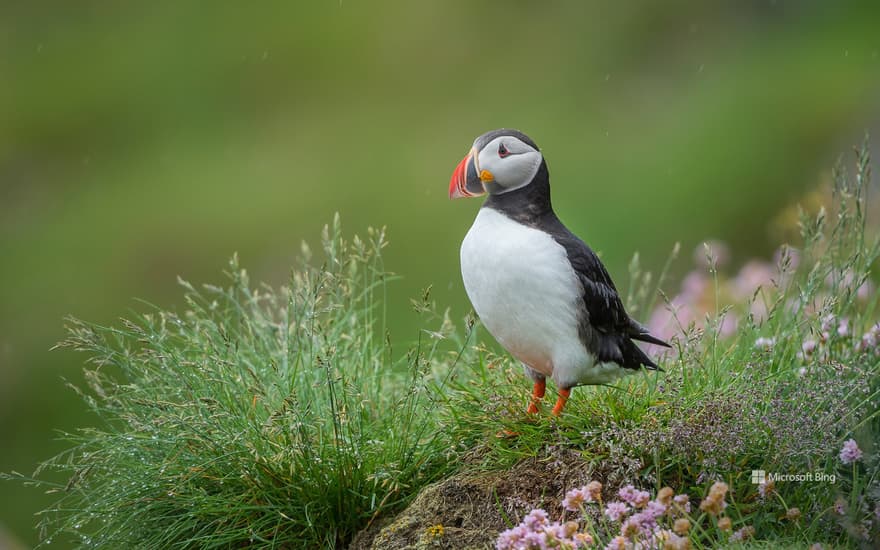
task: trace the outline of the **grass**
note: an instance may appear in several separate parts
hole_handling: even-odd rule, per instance
[[[425,385],[430,371],[446,360],[438,355],[439,332],[428,334],[413,349],[395,356],[382,329],[385,286],[389,276],[383,269],[380,251],[385,245],[384,231],[370,231],[367,239],[343,240],[337,218],[332,228],[324,228],[322,267],[303,266],[292,274],[289,286],[281,289],[254,288],[234,257],[228,268],[229,286],[197,288],[183,281],[187,310],[180,315],[158,309],[125,321],[117,329],[71,320],[69,337],[59,346],[87,352],[89,389],[81,394],[102,425],[66,436],[74,447],[40,467],[69,472],[70,482],[49,488],[60,496],[55,507],[44,512],[41,527],[47,543],[59,537],[72,537],[81,545],[91,547],[333,547],[345,542],[379,515],[397,510],[416,489],[450,471],[449,439],[433,422]]]
[[[775,547],[823,543],[850,548],[878,541],[878,459],[874,444],[880,434],[880,348],[862,339],[876,321],[877,295],[859,296],[880,253],[865,219],[870,171],[867,147],[858,152],[855,175],[836,172],[833,207],[801,218],[803,242],[798,253],[782,254],[773,277],[741,300],[730,299],[737,287],[710,249],[701,315],[684,322],[676,297],[665,299],[678,325],[674,351],[663,358],[664,373],[643,373],[609,387],[578,388],[561,418],[524,416],[529,385],[513,361],[472,340],[473,318],[457,330],[447,314],[438,314],[428,291],[412,304],[425,325],[411,350],[394,350],[385,327],[386,284],[392,277],[383,266],[384,230],[370,230],[365,239],[344,240],[338,218],[324,231],[319,259],[304,245],[302,265],[293,270],[287,287],[254,286],[235,258],[229,264],[227,286],[195,286],[183,281],[186,308],[179,314],[149,306],[113,328],[71,319],[68,337],[59,346],[86,352],[88,388],[76,389],[97,419],[97,426],[64,436],[71,449],[43,464],[33,476],[4,475],[56,493],[57,503],[40,515],[44,544],[63,538],[85,547],[345,547],[358,532],[402,509],[427,484],[461,470],[504,469],[527,457],[550,456],[563,446],[613,474],[602,480],[608,497],[627,482],[657,495],[667,485],[697,501],[706,498],[714,481],[727,483],[724,513],[693,513],[688,543],[702,549],[730,543],[734,532],[754,529],[754,541]],[[645,318],[663,281],[646,274],[633,262],[629,310]],[[835,483],[778,482],[761,496],[751,471],[834,476]],[[586,513],[577,526],[604,544],[621,529],[618,524],[593,524]],[[844,465],[838,453],[850,438],[865,452],[860,459]],[[67,474],[66,485],[45,480],[49,469]],[[736,331],[726,331],[724,317],[739,316]],[[496,438],[503,429],[518,433],[516,438]],[[507,528],[523,518],[509,516]],[[489,537],[499,526],[486,526]]]

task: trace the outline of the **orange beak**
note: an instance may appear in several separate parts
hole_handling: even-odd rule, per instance
[[[485,189],[475,167],[474,152],[472,149],[462,160],[455,169],[450,180],[449,191],[449,196],[451,199],[479,196],[486,193]]]

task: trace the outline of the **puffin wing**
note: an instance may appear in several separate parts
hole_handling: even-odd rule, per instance
[[[582,301],[583,308],[579,326],[579,335],[586,348],[601,362],[614,362],[625,368],[637,369],[643,366],[652,369],[660,368],[631,340],[635,339],[667,347],[669,344],[649,334],[646,328],[628,316],[615,286],[604,266],[594,252],[580,239],[569,231],[557,220],[558,226],[554,228],[553,237],[563,247],[583,289]]]

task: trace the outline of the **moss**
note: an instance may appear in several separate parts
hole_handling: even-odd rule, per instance
[[[541,455],[521,460],[507,471],[486,470],[474,465],[446,479],[425,487],[410,505],[380,529],[369,529],[359,534],[351,545],[349,550],[393,550],[435,548],[486,548],[494,546],[494,542],[500,532],[515,524],[533,507],[558,510],[566,489],[585,484],[592,479],[603,481],[605,472],[596,471],[583,453],[564,448],[548,447]],[[442,535],[438,536],[432,532],[437,525],[443,525]]]

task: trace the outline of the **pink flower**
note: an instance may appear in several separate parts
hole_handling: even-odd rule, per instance
[[[866,280],[857,290],[856,295],[858,299],[862,301],[866,301],[874,294],[875,290],[875,286],[870,280]]]
[[[774,275],[774,270],[768,263],[760,261],[753,260],[744,265],[738,274],[733,280],[733,290],[735,295],[740,299],[746,299],[751,297],[759,288],[772,284]]]
[[[771,337],[759,337],[755,342],[755,347],[760,350],[766,351],[770,351],[774,347],[776,343],[776,339]]]
[[[693,271],[686,275],[681,284],[681,295],[690,301],[696,301],[704,294],[709,285],[709,280],[704,273],[697,271]]]
[[[584,502],[591,502],[594,500],[585,486],[580,488],[572,489],[567,492],[562,504],[565,509],[569,511],[578,511]]]
[[[625,503],[618,501],[608,502],[605,509],[604,514],[613,521],[618,522],[629,512],[629,507]]]
[[[635,489],[633,485],[629,484],[619,490],[618,494],[621,499],[630,505],[636,508],[640,508],[646,505],[650,499],[650,494],[646,491]]]
[[[727,338],[735,334],[739,323],[739,317],[735,314],[731,312],[726,312],[721,319],[719,329],[719,336],[722,338]]]
[[[677,507],[685,513],[691,513],[691,507],[688,495],[686,494],[678,494],[673,498],[673,502],[677,505]]]
[[[529,530],[536,530],[547,524],[548,516],[546,512],[542,509],[534,509],[523,519],[522,524]]]
[[[520,525],[504,531],[500,534],[496,542],[496,550],[512,550],[521,547],[520,543],[525,537],[528,532],[527,528],[521,524]]]
[[[836,316],[833,314],[828,314],[822,319],[821,326],[821,331],[825,332],[829,331],[836,322]]]
[[[850,439],[845,441],[839,455],[840,460],[842,464],[846,465],[860,460],[863,454],[854,439]]]

